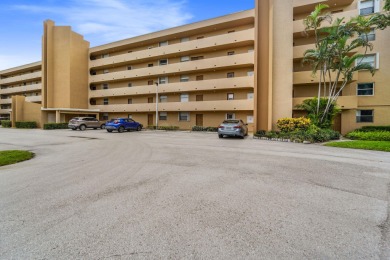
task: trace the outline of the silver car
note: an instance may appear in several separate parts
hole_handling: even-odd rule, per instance
[[[247,124],[245,124],[242,120],[236,119],[230,119],[232,120],[227,120],[223,121],[221,125],[218,128],[218,134],[219,138],[223,138],[225,136],[237,136],[241,138],[242,140],[247,134],[248,136],[248,129]]]
[[[86,128],[88,128],[99,129],[97,128],[104,129],[105,127],[105,122],[99,120],[93,117],[75,117],[70,120],[68,124],[68,128],[75,130],[79,129],[82,131],[86,130]]]

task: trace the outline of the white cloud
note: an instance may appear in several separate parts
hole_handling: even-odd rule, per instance
[[[81,1],[77,0],[71,0],[71,6],[52,7],[37,5],[15,5],[13,8],[21,11],[32,12],[54,16],[53,20],[59,19],[60,21],[72,26],[75,31],[85,36],[86,40],[90,41],[92,46],[98,45],[128,38],[160,30],[185,24],[192,18],[192,15],[184,11],[186,6],[186,1],[170,0],[162,0],[158,1],[148,0],[85,0]]]

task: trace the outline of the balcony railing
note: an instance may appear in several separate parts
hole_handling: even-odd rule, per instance
[[[8,88],[4,89],[0,89],[0,94],[15,94],[27,92],[36,91],[40,91],[42,88],[42,84],[34,84],[30,85],[23,86]]]
[[[12,103],[12,99],[10,98],[6,99],[0,99],[0,104],[11,104]]]
[[[216,90],[229,89],[250,88],[254,87],[254,76],[247,76],[245,77],[227,78],[207,80],[172,83],[164,84],[160,84],[158,87],[158,92],[162,94],[163,93],[171,93],[190,92],[195,91]],[[139,95],[146,94],[155,93],[157,87],[153,85],[144,85],[146,86],[126,87],[109,89],[97,90],[91,90],[89,93],[90,98],[96,98],[118,96],[124,96]]]
[[[233,45],[242,42],[254,42],[254,29],[248,29],[246,30],[240,31],[230,34],[224,34],[197,40],[196,42],[193,41],[180,43],[134,52],[90,61],[90,68],[98,68],[111,65],[113,64],[118,65],[131,62],[143,62],[144,60],[157,59],[163,57],[167,57],[174,54],[176,55],[179,53],[187,53],[186,56],[190,52],[200,52],[210,48],[214,49],[220,46]]]
[[[358,106],[358,97],[356,96],[340,96],[337,101],[337,104],[340,108],[344,110],[351,109],[356,109]],[[302,97],[300,98],[293,98],[293,109],[297,109],[296,106],[300,104],[302,104],[303,101],[307,99],[311,99],[313,97]]]
[[[294,72],[293,75],[293,84],[296,85],[314,84],[318,84],[320,79],[319,72],[317,72],[317,74],[314,78],[311,71],[303,71],[301,72]],[[354,75],[352,81],[356,81],[358,77],[358,73],[354,73]],[[334,79],[336,78],[336,73],[332,72],[331,75],[333,80]],[[338,82],[343,82],[344,79],[341,77],[340,76]]]
[[[157,109],[161,112],[177,112],[184,111],[182,112],[199,111],[253,111],[254,107],[254,101],[249,99],[247,100],[226,100],[210,101],[188,102],[173,102],[159,103],[159,108]],[[101,112],[151,112],[156,111],[156,103],[144,103],[142,104],[124,104],[102,105],[91,105],[90,108],[93,109],[100,109]]]
[[[163,75],[168,76],[169,74],[186,73],[193,71],[198,71],[207,70],[219,68],[229,68],[250,66],[254,64],[254,53],[243,53],[245,54],[240,54],[228,56],[224,56],[194,61],[182,62],[161,66],[140,69],[130,70],[126,70],[118,72],[96,75],[90,75],[90,83],[106,82],[119,81],[124,81],[129,79],[138,78],[155,77]]]
[[[0,114],[10,114],[10,110],[12,109],[0,109]]]
[[[38,103],[42,101],[42,96],[27,96],[25,100],[28,102]]]
[[[39,72],[29,73],[18,76],[3,78],[4,79],[0,79],[0,85],[5,85],[13,83],[16,83],[24,81],[31,80],[41,79],[42,75],[42,73],[40,70]]]

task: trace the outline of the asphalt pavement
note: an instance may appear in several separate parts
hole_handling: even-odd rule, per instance
[[[118,133],[108,133],[103,130],[72,131],[68,130],[47,131],[6,129],[0,128],[0,150],[20,149],[33,151],[37,156],[32,160],[0,168],[0,259],[390,259],[390,221],[389,217],[390,153],[258,140],[248,137],[243,140],[234,138],[219,139],[216,134],[203,133],[150,131]]]

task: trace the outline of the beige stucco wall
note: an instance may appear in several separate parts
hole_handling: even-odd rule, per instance
[[[14,122],[25,121],[34,121],[36,122],[38,127],[42,127],[43,123],[42,120],[41,105],[36,103],[26,102],[24,96],[16,96],[16,95],[12,97],[12,105],[11,120],[14,126]]]

